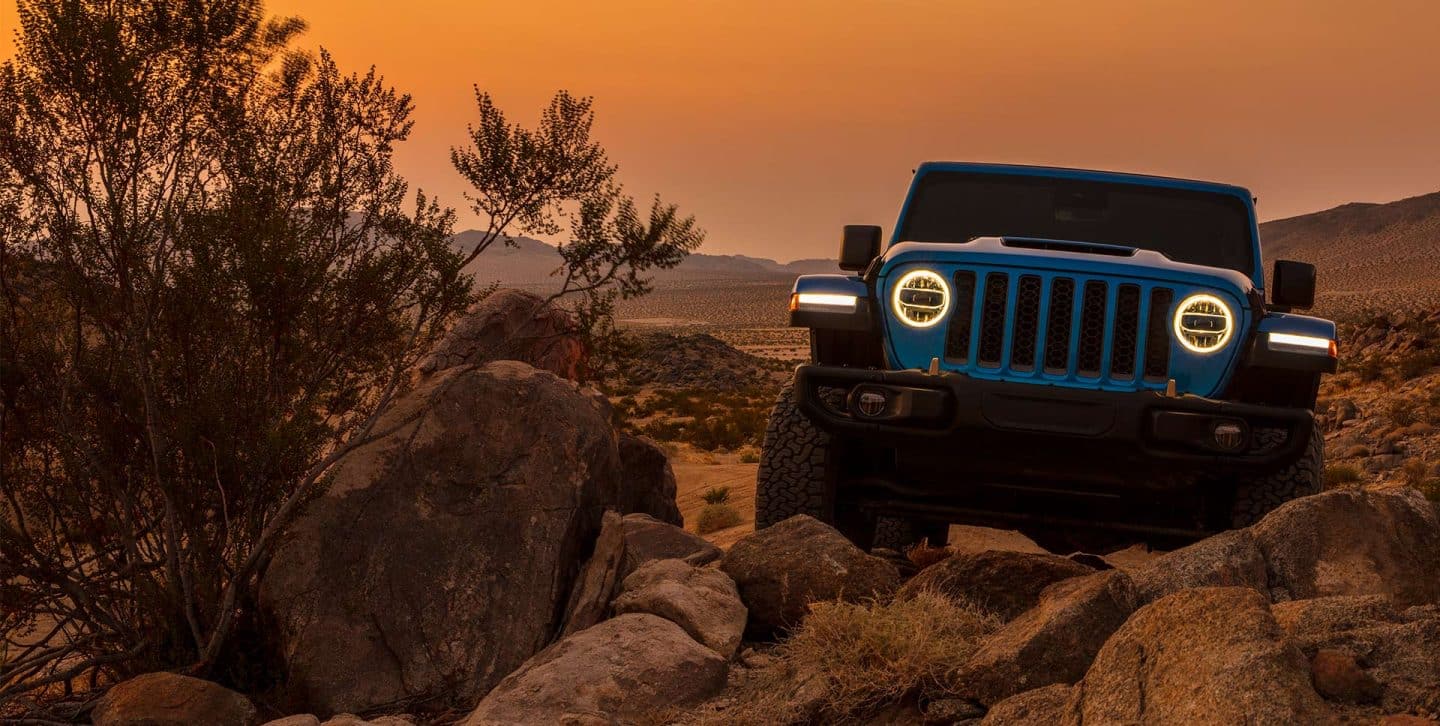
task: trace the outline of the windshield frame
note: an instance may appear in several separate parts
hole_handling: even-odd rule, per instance
[[[1170,178],[1086,170],[1004,165],[927,162],[917,170],[891,237],[890,245],[905,241],[963,244],[967,240],[929,240],[910,236],[912,209],[921,190],[936,177],[943,177],[945,181],[970,178],[976,181],[993,181],[1009,179],[1022,183],[1084,187],[1095,185],[1135,193],[1213,200],[1234,208],[1244,226],[1244,266],[1208,265],[1214,267],[1233,270],[1249,277],[1257,289],[1263,289],[1262,262],[1253,198],[1246,189],[1227,185]],[[1093,239],[1080,241],[1119,245],[1164,252],[1153,247],[1112,240]],[[1025,230],[1017,230],[1002,236],[1036,237]],[[1192,260],[1176,260],[1182,263],[1206,265]]]

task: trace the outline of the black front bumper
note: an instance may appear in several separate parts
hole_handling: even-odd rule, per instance
[[[1060,472],[1110,472],[1110,481],[1157,480],[1157,473],[1275,470],[1290,465],[1304,453],[1313,427],[1313,415],[1309,410],[1221,401],[1191,395],[1169,396],[1153,391],[1121,392],[982,380],[955,373],[929,374],[918,370],[890,371],[807,364],[796,368],[795,396],[800,408],[823,429],[861,444],[889,447],[911,460],[927,460],[938,470],[953,472],[1002,468]]]

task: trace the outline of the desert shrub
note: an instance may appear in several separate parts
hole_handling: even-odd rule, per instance
[[[1389,402],[1387,409],[1387,414],[1395,424],[1401,427],[1407,427],[1417,422],[1417,415],[1415,402],[1407,398],[1398,398]]]
[[[741,515],[733,506],[723,503],[710,503],[701,509],[696,524],[697,533],[706,534],[736,526],[743,522]]]
[[[659,390],[634,410],[632,417],[652,419],[637,427],[639,431],[658,440],[684,442],[706,451],[732,450],[761,444],[771,404],[769,392],[759,391],[725,392],[689,388]]]
[[[1362,473],[1358,468],[1348,465],[1332,465],[1325,468],[1324,476],[1324,484],[1328,488],[1359,482],[1362,478]]]
[[[1406,461],[1401,469],[1402,480],[1411,487],[1420,488],[1427,479],[1430,478],[1430,467],[1427,462],[1422,459],[1417,458],[1413,458]]]
[[[748,464],[758,463],[760,459],[759,453],[752,451],[746,451],[741,455],[740,460],[741,463]]]
[[[730,493],[730,488],[727,486],[720,486],[707,489],[702,495],[702,499],[708,504],[713,505],[725,504],[729,501]]]
[[[1410,380],[1424,375],[1437,365],[1440,365],[1440,351],[1432,349],[1423,349],[1408,352],[1400,356],[1394,363],[1394,368],[1398,377],[1402,380]]]
[[[1363,382],[1373,382],[1382,379],[1385,375],[1387,369],[1382,359],[1377,356],[1370,356],[1356,362],[1352,367],[1358,377]]]
[[[950,676],[975,652],[979,640],[999,627],[999,621],[972,606],[960,604],[935,592],[922,592],[911,598],[884,603],[855,604],[842,602],[815,602],[801,628],[774,650],[775,660],[754,672],[739,692],[738,703],[722,712],[698,718],[698,723],[832,723],[860,720],[884,705],[919,695],[940,698],[954,694]],[[819,678],[819,683],[805,684],[807,692],[818,688],[823,694],[817,713],[798,713],[799,704],[788,698],[797,688],[796,678]]]
[[[1363,444],[1356,444],[1349,447],[1341,453],[1339,458],[1361,458],[1371,456],[1371,449]]]

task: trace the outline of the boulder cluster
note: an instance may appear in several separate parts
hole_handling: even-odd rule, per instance
[[[737,541],[727,553],[682,528],[669,463],[658,444],[616,432],[603,397],[525,361],[480,361],[458,355],[429,367],[380,426],[381,435],[340,462],[329,488],[300,515],[263,577],[259,604],[283,678],[275,693],[241,695],[206,681],[169,673],[142,675],[114,686],[90,713],[96,726],[189,724],[296,726],[684,723],[724,714],[740,674],[767,661],[767,645],[804,629],[816,603],[887,604],[940,596],[985,613],[990,626],[951,670],[882,710],[851,715],[895,724],[1178,723],[1421,723],[1440,714],[1440,519],[1434,505],[1410,489],[1332,491],[1290,502],[1250,528],[1227,532],[1138,565],[1102,558],[964,547],[907,578],[892,560],[863,552],[822,522],[800,515]],[[827,673],[801,668],[779,696],[791,721],[821,721]]]

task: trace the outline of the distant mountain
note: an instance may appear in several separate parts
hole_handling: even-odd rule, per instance
[[[783,263],[770,259],[736,255],[717,255],[693,253],[674,269],[654,272],[653,277],[657,283],[732,280],[754,281],[765,280],[789,280],[798,275],[825,272],[840,272],[834,260],[806,259]],[[558,283],[552,274],[559,266],[561,261],[554,246],[531,238],[515,237],[512,245],[498,241],[477,258],[469,269],[480,282],[497,281],[504,285],[541,286]],[[454,235],[452,241],[461,251],[470,250],[483,238],[483,231],[468,230]]]
[[[1323,211],[1265,223],[1259,226],[1267,260],[1292,259],[1316,264],[1321,295],[1342,295],[1386,291],[1392,293],[1405,289],[1433,291],[1440,288],[1440,192],[1382,204],[1352,203]]]

